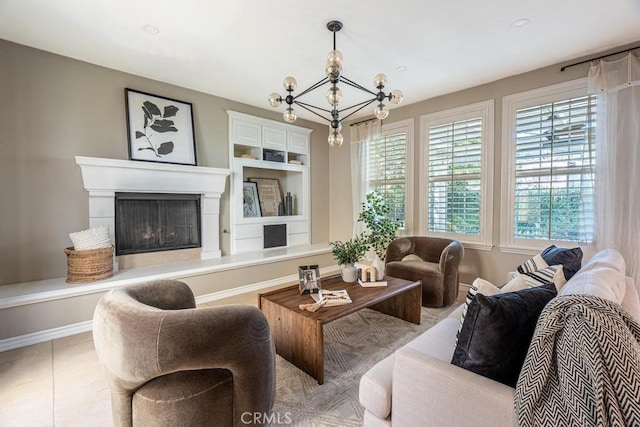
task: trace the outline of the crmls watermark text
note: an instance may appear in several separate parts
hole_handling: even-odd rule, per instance
[[[273,424],[271,425],[287,425],[292,423],[291,413],[287,412],[283,414],[278,412],[269,413],[255,412],[244,412],[241,416],[241,423],[248,425],[254,424],[261,425]]]

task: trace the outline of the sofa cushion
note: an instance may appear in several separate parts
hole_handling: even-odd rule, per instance
[[[364,408],[372,414],[381,419],[387,418],[391,414],[392,392],[392,382],[394,358],[393,354],[375,365],[361,377],[359,391],[359,399]],[[448,363],[451,359],[455,345],[455,333],[459,320],[452,318],[446,318],[404,346],[438,359]]]
[[[536,255],[525,262],[516,268],[519,273],[526,273],[536,271],[548,267],[548,265],[540,255]]]
[[[513,387],[515,386],[539,316],[545,305],[558,294],[553,282],[547,285],[489,296],[478,294],[470,304],[452,359],[452,363],[463,368]]]
[[[554,245],[552,245],[541,252],[541,256],[548,265],[562,265],[564,273],[565,279],[568,280],[581,268],[583,253],[580,247],[570,249],[564,248],[559,248]]]
[[[581,269],[581,271],[586,271],[598,267],[607,267],[611,268],[625,275],[626,268],[626,264],[624,259],[620,253],[614,249],[603,249],[598,252],[587,261]]]
[[[621,304],[624,298],[626,286],[624,274],[613,268],[603,265],[596,265],[585,270],[581,270],[569,280],[560,293],[562,295],[590,294]]]
[[[622,307],[626,309],[636,321],[640,323],[640,301],[638,293],[635,285],[633,279],[629,277],[625,277],[625,294],[622,303],[621,302]]]
[[[565,285],[567,281],[565,278],[562,265],[555,265],[553,266],[548,266],[539,270],[522,273],[521,275],[528,287],[536,287],[552,282],[556,285],[557,292]]]

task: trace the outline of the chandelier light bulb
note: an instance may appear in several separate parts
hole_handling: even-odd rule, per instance
[[[343,63],[343,57],[342,53],[338,50],[332,50],[328,55],[327,61],[327,65],[335,65],[341,68]]]
[[[396,104],[396,105],[401,103],[403,99],[403,92],[399,90],[395,89],[397,90],[392,90],[390,93],[390,101],[392,104]]]
[[[295,78],[293,77],[286,77],[284,80],[283,85],[286,91],[291,91],[295,90],[297,86],[297,82]]]
[[[280,106],[281,102],[281,98],[279,94],[274,92],[275,93],[270,94],[268,101],[272,108],[273,106],[274,108]]]
[[[342,67],[338,65],[334,64],[330,64],[328,63],[325,70],[326,75],[331,81],[332,82],[336,82],[341,74],[342,72]]]
[[[387,107],[382,104],[380,104],[375,108],[374,113],[376,117],[380,120],[382,120],[386,118],[389,114],[389,112],[388,107]]]
[[[283,114],[283,116],[284,120],[288,123],[292,123],[296,121],[297,117],[297,116],[293,108],[289,107],[290,108],[287,108]]]
[[[388,80],[386,75],[382,73],[378,74],[374,77],[374,87],[378,88],[382,88],[386,85]]]
[[[328,91],[326,95],[327,103],[328,101],[329,105],[334,106],[334,107],[339,105],[342,99],[342,94],[341,89],[336,86],[332,86]]]
[[[330,133],[328,138],[328,142],[331,147],[339,147],[342,145],[343,141],[343,136],[338,131],[334,131]]]

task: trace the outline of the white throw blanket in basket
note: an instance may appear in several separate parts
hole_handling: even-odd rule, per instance
[[[108,226],[100,226],[86,230],[68,234],[73,244],[74,250],[86,250],[108,248],[112,246]]]

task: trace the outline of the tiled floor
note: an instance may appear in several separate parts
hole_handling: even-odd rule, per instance
[[[0,426],[74,426],[112,426],[109,392],[96,357],[91,332],[80,334],[26,347],[0,353]],[[211,306],[227,304],[246,304],[257,305],[257,291],[209,303],[202,306]],[[463,301],[467,289],[461,288],[459,300]]]

